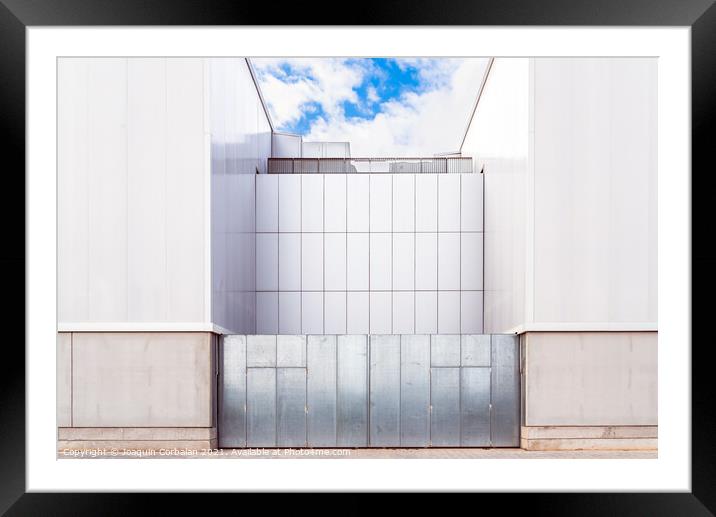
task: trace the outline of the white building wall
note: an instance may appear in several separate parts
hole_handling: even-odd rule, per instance
[[[485,332],[504,332],[514,330],[655,330],[657,301],[656,262],[656,60],[649,58],[501,59],[494,60],[461,152],[475,157],[475,167],[485,171]]]
[[[529,184],[529,81],[530,59],[494,59],[461,151],[464,156],[472,156],[474,169],[479,172],[484,169],[485,193],[485,314],[485,332],[503,332],[525,323],[527,288],[526,268],[529,257],[528,233],[531,217],[528,192]],[[474,89],[479,90],[479,78]]]
[[[656,110],[657,60],[652,58],[567,59],[535,59],[532,90],[534,99],[534,321],[541,323],[563,322],[573,324],[624,324],[632,331],[645,324],[656,330],[657,312],[657,213],[656,209],[657,165],[657,114]]]
[[[257,208],[256,261],[257,273],[257,332],[270,334],[417,333],[480,333],[482,329],[482,174],[293,174],[256,176]]]
[[[205,248],[208,244],[204,226],[206,218],[205,181],[208,150],[204,143],[204,85],[203,64],[201,59],[107,58],[63,58],[58,61],[58,316],[60,331],[90,327],[99,329],[160,326],[178,322],[188,327],[205,324]]]
[[[302,155],[302,136],[293,134],[274,132],[272,136],[272,152],[271,156],[275,158],[300,158]]]
[[[59,330],[211,330],[217,327],[236,332],[253,332],[255,324],[255,173],[265,173],[271,150],[271,128],[245,58],[215,59],[189,58],[66,58],[58,61],[58,313]]]
[[[212,322],[229,332],[255,332],[255,298],[256,256],[255,252],[256,204],[262,204],[261,192],[256,192],[256,175],[266,173],[267,159],[271,154],[271,128],[245,58],[214,58],[207,61],[211,97],[210,127],[211,149],[211,183],[212,195],[211,204]]]

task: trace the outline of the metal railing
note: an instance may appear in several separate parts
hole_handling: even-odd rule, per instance
[[[268,158],[268,172],[274,174],[307,174],[314,173],[318,174],[331,173],[343,174],[362,173],[467,173],[473,173],[472,158],[466,157],[431,157],[427,158]]]

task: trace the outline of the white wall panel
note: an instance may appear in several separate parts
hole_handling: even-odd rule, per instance
[[[461,196],[460,200],[461,220],[461,231],[470,231],[483,232],[483,174],[477,173],[461,175]]]
[[[438,231],[460,231],[460,192],[461,174],[442,174],[438,176]]]
[[[478,171],[484,168],[485,258],[485,331],[490,332],[503,332],[525,322],[526,308],[526,281],[528,206],[528,153],[530,138],[529,102],[530,59],[509,58],[494,61],[462,148],[463,155],[473,156],[473,169]]]
[[[392,289],[399,291],[413,291],[415,284],[415,233],[394,233],[392,237],[393,242],[392,261]]]
[[[369,232],[369,176],[365,174],[350,174],[346,176],[347,184],[347,232]]]
[[[57,125],[57,157],[58,161],[57,194],[57,254],[57,288],[58,318],[60,322],[89,320],[89,271],[88,254],[89,238],[88,187],[89,183],[88,152],[88,84],[89,60],[61,58],[58,62]]]
[[[88,137],[89,203],[88,223],[89,227],[89,321],[128,321],[127,273],[127,235],[128,231],[127,194],[127,59],[102,58],[91,60],[88,73]]]
[[[365,291],[360,292],[347,292],[347,327],[346,332],[349,334],[366,334],[370,332],[369,323],[369,293]]]
[[[413,334],[415,331],[415,292],[393,292],[392,307],[392,333],[397,334]]]
[[[202,59],[188,58],[167,58],[166,63],[167,101],[167,156],[166,210],[167,232],[166,239],[168,320],[182,322],[204,321],[208,310],[205,301],[205,292],[212,287],[205,282],[205,271],[208,266],[206,254],[210,236],[207,231],[206,181],[209,174],[207,168],[209,148],[204,133],[204,119],[206,114],[204,82],[204,63]]]
[[[461,333],[466,334],[483,334],[483,291],[461,291],[460,309],[461,311],[460,323]]]
[[[301,291],[301,233],[280,233],[278,236],[278,290],[283,291]]]
[[[415,260],[415,286],[416,290],[437,290],[438,274],[438,238],[437,233],[416,233],[415,237],[416,241]]]
[[[415,291],[415,334],[429,334],[438,332],[437,317],[437,291]]]
[[[437,332],[441,334],[456,334],[460,333],[460,292],[452,291],[438,291],[437,303],[438,307],[438,328]]]
[[[324,253],[323,233],[302,233],[302,257],[301,261],[302,275],[302,289],[305,291],[322,291],[324,287],[323,279],[324,273],[323,259]]]
[[[347,317],[346,306],[347,300],[345,291],[341,292],[325,292],[325,334],[346,334],[346,321]]]
[[[438,290],[460,290],[460,233],[438,233]]]
[[[370,292],[370,333],[375,334],[392,334],[392,292]]]
[[[347,193],[346,189],[347,181],[347,176],[342,174],[329,174],[324,176],[325,202],[325,232],[346,232],[347,205]]]
[[[259,291],[274,291],[278,290],[278,234],[274,233],[256,234],[256,289]]]
[[[393,213],[393,223],[392,231],[397,232],[413,232],[415,229],[415,187],[416,175],[412,174],[395,174],[393,177],[393,201],[392,205]]]
[[[386,174],[368,174],[370,182],[370,211],[369,215],[371,232],[390,232],[392,229],[392,175]]]
[[[152,213],[165,214],[167,173],[166,160],[166,120],[167,116],[166,81],[166,59],[147,58],[127,60],[127,226],[133,230],[127,232],[127,299],[129,321],[163,321],[167,316],[166,267],[166,241],[160,237],[166,236],[166,217],[152,216]]]
[[[301,135],[297,135],[281,133],[272,133],[272,152],[271,157],[280,158],[301,158],[302,139]]]
[[[483,270],[483,233],[461,233],[460,254],[461,254],[460,267],[460,286],[461,290],[482,290]]]
[[[325,254],[324,259],[325,291],[346,291],[346,267],[347,263],[346,258],[346,233],[326,233],[324,236],[325,243],[324,244]]]
[[[259,334],[278,334],[278,292],[256,292],[256,332]]]
[[[301,181],[302,185],[302,219],[301,223],[303,232],[323,232],[323,189],[324,175],[318,174],[304,174]]]
[[[308,292],[304,291],[302,294],[302,334],[324,334],[323,321],[323,292]]]
[[[370,290],[391,290],[392,248],[391,233],[372,233],[370,236],[370,266],[369,270],[370,280]]]
[[[416,216],[416,231],[421,232],[432,232],[437,231],[438,199],[438,174],[418,174],[415,178],[416,206],[415,208]]]
[[[365,233],[349,233],[347,236],[347,290],[352,291],[369,289],[369,234]]]
[[[278,232],[278,187],[279,175],[258,175],[256,178],[256,232]]]
[[[301,334],[302,330],[301,321],[301,292],[278,292],[278,334]]]
[[[278,204],[279,220],[278,231],[283,232],[301,232],[301,175],[285,174],[277,175],[279,184],[278,187]]]

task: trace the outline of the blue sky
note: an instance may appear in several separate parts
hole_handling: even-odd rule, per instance
[[[259,58],[252,61],[276,128],[282,131],[302,134],[306,140],[351,141],[353,156],[408,155],[428,155],[457,149],[486,64],[486,59],[408,58]]]

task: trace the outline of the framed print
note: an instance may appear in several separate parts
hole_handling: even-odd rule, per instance
[[[446,10],[433,5],[364,9],[346,26],[301,19],[297,7],[235,14],[231,5],[75,3],[6,3],[2,10],[3,141],[17,162],[8,192],[26,192],[26,234],[19,229],[16,203],[2,204],[8,224],[7,284],[16,287],[25,272],[25,353],[4,361],[3,510],[14,513],[95,511],[94,504],[128,509],[110,496],[96,496],[80,509],[60,503],[67,491],[327,491],[592,492],[536,496],[526,504],[572,513],[703,514],[713,510],[712,423],[705,307],[693,294],[708,292],[714,277],[707,236],[709,175],[702,171],[712,114],[715,9],[706,1],[650,6],[626,2],[596,10],[589,4],[476,8],[466,1]],[[19,302],[9,307],[7,328],[19,328]]]

